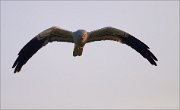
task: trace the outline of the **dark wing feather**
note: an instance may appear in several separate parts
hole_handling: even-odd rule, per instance
[[[124,43],[128,45],[134,49],[138,52],[145,58],[153,65],[157,66],[156,62],[154,61],[158,61],[154,54],[149,50],[149,47],[138,39],[129,34],[125,34],[127,35],[122,39],[122,43]]]
[[[44,42],[45,39],[41,40],[38,40],[36,37],[34,38],[27,43],[21,50],[18,55],[19,55],[15,62],[14,63],[12,68],[16,67],[15,68],[14,73],[19,72],[24,64],[36,53],[39,49],[43,46]]]
[[[121,30],[114,28],[110,27],[106,27],[104,28],[90,32],[89,32],[88,36],[89,34],[87,42],[91,42],[105,40],[111,40],[120,42],[126,44],[134,49],[138,52],[151,63],[151,64],[156,66],[157,65],[155,61],[158,61],[156,57],[154,55],[149,49],[149,47],[138,39],[127,33]]]
[[[22,48],[18,54],[19,55],[13,65],[12,68],[16,68],[14,69],[14,73],[19,72],[24,64],[26,64],[26,63],[40,48],[44,46],[49,42],[55,41],[68,42],[73,42],[72,33],[73,32],[67,31],[56,27],[52,27],[42,32],[32,39]]]

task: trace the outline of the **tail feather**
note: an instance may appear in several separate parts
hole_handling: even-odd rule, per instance
[[[73,52],[73,56],[81,56],[83,51],[83,47],[75,47]]]

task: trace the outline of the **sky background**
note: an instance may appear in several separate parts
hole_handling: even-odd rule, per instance
[[[179,108],[179,1],[85,1],[23,1],[1,1],[1,108],[4,109],[83,109],[92,109],[96,108],[107,109],[175,109]],[[114,41],[103,41],[86,44],[82,57],[72,57],[74,45],[70,43],[60,43],[58,42],[50,43],[37,52],[26,64],[18,74],[13,74],[12,66],[21,48],[31,39],[37,34],[52,26],[57,26],[68,30],[75,31],[78,29],[83,29],[90,31],[107,26],[111,26],[126,31],[147,44],[158,59],[157,66],[153,66],[138,53],[128,46]]]

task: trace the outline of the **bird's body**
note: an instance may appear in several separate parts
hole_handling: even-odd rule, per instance
[[[13,69],[15,67],[14,73],[19,72],[24,64],[42,47],[49,43],[50,42],[56,41],[63,42],[67,42],[74,43],[74,47],[73,56],[81,56],[83,51],[83,49],[86,43],[97,41],[106,40],[111,40],[120,42],[128,45],[134,49],[138,52],[151,63],[151,64],[156,66],[157,65],[155,61],[157,61],[157,59],[153,54],[153,53],[149,51],[149,47],[145,44],[136,38],[129,34],[121,30],[115,28],[109,27],[107,27],[93,31],[89,32],[87,32],[84,30],[78,30],[74,32],[69,31],[56,27],[52,27],[50,28],[45,30],[40,33],[31,40],[22,48],[18,54],[19,55],[13,65]]]
[[[74,43],[74,47],[73,56],[81,56],[82,55],[83,49],[87,41],[88,37],[88,35],[86,31],[84,30],[78,30],[74,32],[73,32],[72,36],[73,36]]]

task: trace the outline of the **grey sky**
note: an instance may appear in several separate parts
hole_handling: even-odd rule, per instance
[[[91,1],[84,2],[82,1],[38,1],[1,1],[1,107],[4,109],[10,109],[14,108],[18,109],[49,108],[107,108],[132,109],[138,108],[155,109],[162,108],[175,109],[179,108],[179,1]],[[20,73],[14,75],[11,67],[21,48],[31,39],[37,34],[52,26],[58,26],[65,29],[73,31],[81,28],[90,31],[107,26],[112,26],[123,30],[133,35],[148,45],[159,61],[157,62],[158,66],[153,66],[138,53],[126,45],[111,41],[95,42],[86,45],[82,56],[74,58],[72,54],[74,45],[69,43],[51,43],[37,52],[27,63],[22,69]]]

